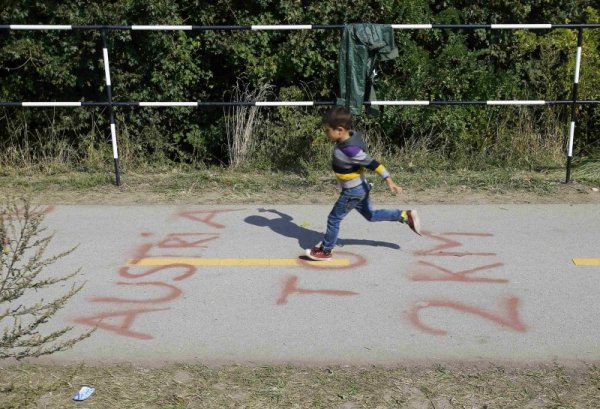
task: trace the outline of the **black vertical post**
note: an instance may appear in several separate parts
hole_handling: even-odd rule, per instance
[[[120,186],[120,168],[118,154],[116,135],[116,130],[112,97],[112,89],[110,75],[106,34],[106,30],[102,30],[103,52],[103,57],[105,72],[106,86],[108,103],[109,103],[110,126],[114,160],[115,174],[115,182],[117,186]]]
[[[565,183],[571,183],[571,173],[573,152],[574,134],[575,130],[576,112],[578,92],[579,75],[582,50],[583,28],[579,27],[578,31],[577,48],[575,68],[572,100],[571,109],[571,119],[569,131],[569,135],[567,159],[566,179]]]

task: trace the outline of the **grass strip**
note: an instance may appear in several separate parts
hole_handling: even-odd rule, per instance
[[[56,408],[75,407],[71,397],[83,384],[96,387],[96,393],[85,402],[77,403],[77,407],[128,408],[278,408],[287,407],[308,408],[414,407],[491,408],[587,408],[600,407],[600,367],[593,365],[582,365],[570,368],[554,364],[522,367],[508,367],[489,364],[474,366],[456,364],[452,366],[434,365],[415,367],[346,367],[244,366],[209,367],[201,365],[174,365],[156,368],[137,367],[132,365],[106,366],[100,367],[80,365],[37,365],[24,364],[1,368],[0,387],[0,408]]]

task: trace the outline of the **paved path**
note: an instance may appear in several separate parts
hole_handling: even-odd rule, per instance
[[[600,266],[575,266],[573,258],[600,259],[600,205],[535,205],[419,206],[425,233],[421,238],[399,223],[368,223],[355,212],[343,224],[336,263],[313,265],[300,258],[303,249],[320,240],[330,206],[230,206],[58,206],[41,208],[48,213],[44,222],[56,235],[48,254],[79,244],[77,251],[54,266],[52,272],[65,273],[81,267],[86,286],[52,322],[53,328],[73,324],[78,332],[98,324],[99,328],[94,335],[71,350],[53,356],[47,360],[65,362],[121,362],[286,363],[393,364],[429,360],[542,361],[547,362],[600,361]]]

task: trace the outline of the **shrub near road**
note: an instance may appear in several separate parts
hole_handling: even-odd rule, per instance
[[[227,101],[235,97],[234,90],[241,78],[250,91],[273,86],[272,100],[333,100],[337,93],[338,30],[299,31],[110,32],[108,41],[115,101]],[[379,66],[378,97],[382,99],[434,99],[457,100],[514,99],[570,99],[575,60],[576,30],[395,30],[400,57]],[[16,24],[203,24],[207,25],[290,24],[338,24],[346,22],[401,23],[541,23],[598,22],[599,8],[590,0],[529,2],[510,1],[497,5],[464,4],[460,1],[355,2],[349,7],[315,2],[277,1],[244,2],[221,0],[207,4],[191,1],[172,2],[165,0],[104,2],[100,8],[93,2],[82,0],[52,7],[15,0],[0,10],[0,22]],[[570,112],[566,106],[512,108],[506,107],[455,106],[451,107],[387,107],[380,119],[361,118],[358,126],[369,131],[371,141],[391,157],[434,169],[506,167],[531,170],[563,165],[565,134]],[[0,37],[0,99],[4,101],[106,100],[99,31],[1,32]],[[99,108],[29,109],[0,109],[0,162],[4,168],[29,166],[48,173],[70,169],[111,169],[107,111]],[[230,163],[226,118],[234,114],[218,108],[195,109],[183,108],[116,108],[121,164],[127,170],[183,164],[198,167]],[[299,172],[324,161],[327,154],[316,140],[320,112],[319,108],[261,108],[251,134],[255,142],[246,157],[248,166]],[[579,99],[598,99],[600,90],[598,65],[599,30],[585,30]],[[574,158],[598,161],[598,107],[588,105],[579,108]],[[282,155],[312,160],[285,160]],[[291,139],[299,143],[285,145]]]
[[[51,267],[56,261],[69,255],[74,248],[50,257],[44,255],[53,235],[46,235],[42,222],[45,214],[25,200],[6,200],[0,209],[0,278],[0,359],[16,359],[35,358],[66,350],[89,336],[91,331],[68,339],[67,335],[74,328],[68,327],[53,331],[44,330],[44,325],[76,294],[81,290],[83,284],[73,284],[67,292],[50,300],[44,299],[44,295],[48,288],[67,282],[79,273],[78,271],[67,275],[54,275]],[[38,302],[30,302],[34,293],[39,295]]]

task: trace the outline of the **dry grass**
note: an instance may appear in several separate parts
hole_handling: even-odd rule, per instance
[[[211,368],[200,365],[178,365],[161,368],[140,368],[132,366],[109,366],[103,367],[25,365],[2,368],[0,379],[0,407],[5,408],[182,408],[390,408],[600,408],[600,368],[596,366],[583,366],[568,368],[556,365],[540,365],[518,368],[511,368],[490,365],[445,367],[440,365],[390,368],[327,367],[311,368],[280,366],[251,367],[233,366]],[[92,385],[97,391],[86,402],[74,403],[71,396],[83,385]]]
[[[259,112],[260,107],[254,106],[236,106],[228,109],[225,119],[225,127],[227,139],[229,161],[231,168],[236,168],[247,163],[254,147],[255,143],[255,129],[259,127],[263,119]],[[268,84],[263,85],[257,89],[252,89],[248,83],[239,77],[233,91],[232,102],[265,101],[273,92],[273,86]]]
[[[328,171],[303,175],[279,172],[246,172],[218,169],[195,171],[173,169],[171,172],[138,174],[129,172],[123,173],[120,187],[114,186],[114,177],[109,170],[105,173],[73,172],[51,175],[8,173],[0,176],[0,196],[30,197],[34,203],[50,204],[208,204],[237,204],[248,203],[271,204],[332,204],[340,193],[337,184]],[[557,169],[538,172],[528,171],[512,172],[500,169],[493,171],[480,172],[461,170],[450,172],[404,169],[391,167],[396,182],[405,188],[405,192],[398,196],[392,196],[375,175],[369,179],[375,183],[373,199],[379,203],[438,204],[533,203],[600,203],[600,177],[584,177],[579,168],[573,174],[574,183],[564,184],[564,169]],[[588,166],[588,173],[594,174]]]

